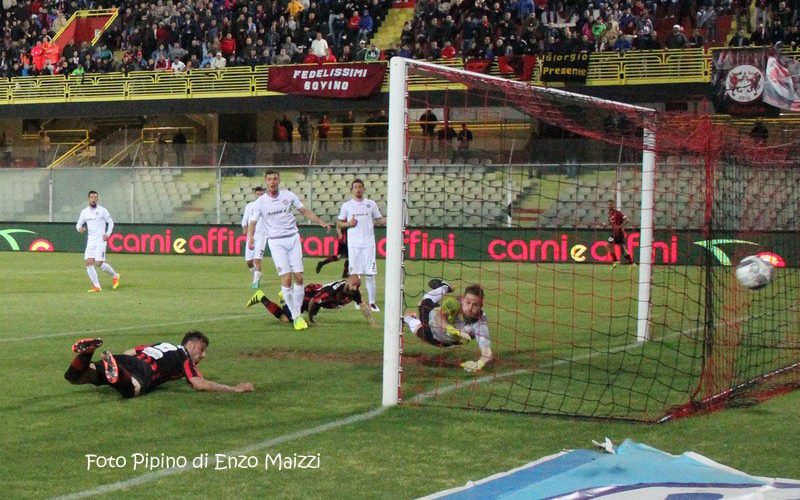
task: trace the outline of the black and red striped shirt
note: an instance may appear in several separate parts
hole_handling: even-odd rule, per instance
[[[323,285],[317,283],[306,285],[302,312],[309,311],[311,318],[315,315],[319,309],[323,308],[328,309],[333,309],[340,308],[352,302],[360,305],[363,302],[359,289],[349,292],[345,288],[346,280],[343,279]]]
[[[156,344],[140,345],[135,348],[135,356],[146,363],[151,371],[150,387],[154,387],[163,383],[185,377],[187,381],[195,377],[202,376],[183,345],[178,346],[165,342]]]

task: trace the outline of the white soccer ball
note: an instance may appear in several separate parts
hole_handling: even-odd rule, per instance
[[[758,290],[767,286],[773,278],[774,272],[774,268],[770,262],[758,256],[754,255],[745,257],[738,264],[735,272],[737,280],[744,287],[753,290]]]

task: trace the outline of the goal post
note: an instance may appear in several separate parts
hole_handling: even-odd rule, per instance
[[[763,380],[781,388],[800,383],[800,318],[789,302],[800,297],[800,277],[797,272],[800,225],[800,196],[784,187],[800,181],[800,168],[788,140],[765,146],[749,139],[747,125],[717,125],[707,116],[671,113],[399,57],[390,60],[384,332],[383,405],[414,404],[652,422],[692,413],[751,396]],[[456,316],[457,335],[467,334],[471,342],[411,333],[402,320],[405,309],[415,311],[422,300],[442,301],[445,291],[430,289],[440,279],[449,281],[456,297],[480,284],[485,317]],[[775,283],[759,294],[738,289],[730,266],[746,254],[776,249],[787,261]],[[624,241],[610,243],[608,204],[612,201],[630,220]],[[796,211],[773,214],[766,188],[780,193],[774,198]],[[773,231],[763,231],[749,212],[770,213]]]

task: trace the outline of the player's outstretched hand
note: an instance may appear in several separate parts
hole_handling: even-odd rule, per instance
[[[252,383],[238,383],[234,388],[235,392],[239,393],[244,392],[251,392],[255,389]]]
[[[461,366],[464,370],[470,373],[478,372],[484,367],[486,362],[482,359],[475,361],[467,361],[462,363]]]

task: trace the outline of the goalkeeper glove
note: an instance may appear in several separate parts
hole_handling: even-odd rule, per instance
[[[472,373],[480,371],[485,365],[486,361],[482,358],[476,361],[467,361],[462,363],[461,366],[465,371]]]
[[[461,331],[449,324],[445,329],[447,334],[454,338],[459,339],[461,344],[466,344],[470,342],[471,338],[469,334]]]

